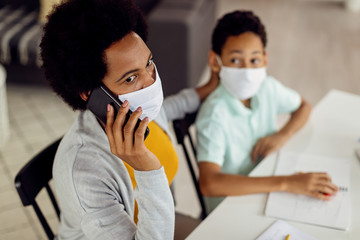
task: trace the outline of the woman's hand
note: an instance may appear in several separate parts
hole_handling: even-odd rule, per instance
[[[338,187],[332,183],[330,176],[326,173],[316,172],[318,173],[300,173],[292,175],[286,177],[284,190],[288,192],[297,194],[301,194],[324,200],[329,200],[331,196],[337,193]]]
[[[255,146],[253,148],[251,155],[252,160],[254,163],[265,158],[266,156],[275,151],[279,149],[284,145],[288,138],[287,136],[278,132],[272,135],[264,137],[259,139]]]
[[[142,112],[141,106],[131,114],[126,124],[124,124],[127,112],[129,111],[129,102],[126,100],[122,105],[119,110],[115,120],[114,119],[114,108],[109,104],[107,108],[107,121],[105,129],[109,142],[111,151],[112,153],[127,163],[136,170],[141,171],[146,171],[155,170],[161,168],[161,164],[155,155],[146,148],[144,144],[144,137],[145,131],[149,122],[147,117],[141,121],[135,132],[134,128]]]

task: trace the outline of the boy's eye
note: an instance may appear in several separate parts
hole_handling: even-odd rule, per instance
[[[251,62],[252,64],[256,64],[260,63],[260,60],[258,59],[252,59]]]
[[[134,76],[131,76],[124,81],[128,82],[132,82],[135,78],[137,76],[132,75]]]
[[[231,63],[235,64],[239,64],[240,62],[240,60],[238,59],[231,59]]]

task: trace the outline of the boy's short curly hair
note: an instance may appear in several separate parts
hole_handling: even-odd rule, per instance
[[[252,32],[259,36],[265,49],[267,42],[267,38],[265,28],[259,18],[251,11],[235,11],[225,15],[220,19],[219,19],[215,28],[213,32],[212,39],[212,50],[220,55],[223,47],[226,41],[229,36],[237,36],[243,33],[248,32]]]
[[[44,27],[44,32],[40,46],[43,63],[42,67],[44,71],[46,78],[56,93],[75,110],[86,110],[86,102],[81,99],[80,93],[87,92],[100,85],[103,78],[107,71],[106,61],[104,51],[113,43],[120,40],[132,31],[136,32],[146,43],[147,35],[147,26],[143,17],[140,11],[134,4],[132,0],[65,0],[53,10],[53,11],[48,17],[48,21]]]

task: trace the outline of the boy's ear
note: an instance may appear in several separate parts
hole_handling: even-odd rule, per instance
[[[264,66],[266,66],[267,68],[268,64],[268,52],[264,50]]]
[[[212,72],[219,73],[221,68],[217,58],[217,54],[212,50],[210,50],[208,56],[208,62],[210,69],[211,67]]]
[[[87,91],[89,92],[82,92],[80,93],[80,97],[86,102],[91,92],[92,91]]]

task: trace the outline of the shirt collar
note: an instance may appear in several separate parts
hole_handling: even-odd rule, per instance
[[[240,100],[235,97],[229,92],[228,92],[222,84],[221,81],[219,87],[220,92],[222,95],[230,105],[230,107],[234,109],[235,111],[245,115],[250,115],[254,114],[255,111],[257,111],[259,104],[259,100],[258,93],[255,94],[251,99],[251,104],[250,102],[251,108],[252,109],[247,108]]]

